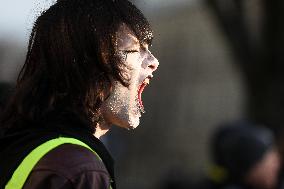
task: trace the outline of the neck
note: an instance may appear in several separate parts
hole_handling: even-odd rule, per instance
[[[106,134],[109,130],[111,126],[111,125],[104,122],[105,123],[98,123],[96,129],[95,133],[94,134],[95,137],[99,139],[101,137]]]

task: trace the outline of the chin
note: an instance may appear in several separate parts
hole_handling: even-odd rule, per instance
[[[128,118],[130,119],[125,119],[117,118],[115,119],[113,124],[119,127],[124,128],[130,130],[132,130],[138,127],[140,123],[140,118],[137,116],[134,117],[134,116],[130,117]]]
[[[142,104],[141,95],[142,92],[145,87],[140,87],[138,94],[137,93],[137,85],[133,85],[129,88],[121,85],[120,83],[117,83],[112,93],[108,98],[102,105],[100,109],[103,116],[106,122],[112,125],[115,125],[129,130],[134,129],[139,126],[141,114],[144,113],[144,108]]]
[[[130,130],[134,129],[139,126],[141,114],[138,114],[132,113],[128,111],[121,111],[121,108],[120,111],[113,111],[113,109],[108,106],[103,106],[101,110],[103,114],[103,117],[106,123],[108,123],[111,125],[113,125]]]

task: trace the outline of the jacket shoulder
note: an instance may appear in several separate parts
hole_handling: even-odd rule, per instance
[[[70,185],[75,188],[84,188],[88,187],[97,188],[108,188],[110,179],[108,172],[103,163],[92,151],[84,147],[78,145],[72,144],[63,144],[47,153],[36,165],[33,169],[26,182],[24,188],[41,188],[45,186],[52,188],[51,185],[55,185],[55,188],[66,186],[67,189]]]

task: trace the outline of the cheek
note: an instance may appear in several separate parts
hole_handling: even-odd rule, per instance
[[[125,121],[126,119],[126,113],[124,116],[125,109],[127,109],[128,103],[127,104],[128,99],[126,98],[130,95],[127,92],[127,88],[120,84],[121,83],[116,82],[114,86],[114,89],[109,97],[103,104],[101,107],[101,111],[105,120],[110,123],[117,125],[125,125],[122,123],[124,119]]]
[[[140,65],[141,67],[142,58],[139,53],[132,53],[128,54],[126,59],[125,61],[125,65],[129,67],[134,69],[136,67]]]
[[[138,82],[140,83],[146,76],[146,72],[145,68],[147,67],[146,64],[142,58],[141,56],[133,55],[132,55],[127,58],[126,65],[129,68],[127,72],[128,72],[127,76],[128,75],[131,82],[130,84],[136,83]]]

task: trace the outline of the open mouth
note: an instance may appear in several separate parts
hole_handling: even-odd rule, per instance
[[[138,100],[139,108],[141,113],[145,113],[144,107],[142,99],[142,94],[145,88],[149,83],[151,78],[153,77],[149,76],[148,77],[144,79],[141,85],[139,86],[138,91]]]

